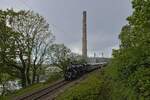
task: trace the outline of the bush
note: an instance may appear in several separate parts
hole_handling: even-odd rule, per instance
[[[144,67],[140,68],[132,75],[130,77],[128,81],[129,81],[130,87],[131,85],[139,96],[141,98],[147,99],[150,98],[150,68],[149,68]]]
[[[48,84],[46,83],[50,83],[63,78],[63,72],[54,72],[56,73],[51,73],[45,83]]]

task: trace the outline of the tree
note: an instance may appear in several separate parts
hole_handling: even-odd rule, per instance
[[[12,52],[16,50],[15,49],[14,38],[19,35],[17,32],[15,32],[10,28],[6,25],[7,18],[8,12],[0,10],[0,85],[2,86],[1,89],[1,95],[5,95],[9,92],[9,88],[11,88],[7,85],[9,85],[9,81],[14,80],[14,79],[17,75],[17,73],[15,69],[17,67],[13,61],[15,58],[15,52]],[[10,58],[12,62],[10,62],[10,63],[6,65],[7,61],[6,57]],[[8,66],[14,66],[14,68],[8,69]]]
[[[67,67],[70,63],[71,59],[70,61],[71,50],[67,48],[64,44],[54,44],[50,46],[49,51],[49,56],[51,60],[51,64],[52,64],[60,68],[61,70],[62,68],[63,73],[65,71]]]
[[[9,22],[7,26],[8,29],[5,29],[2,30],[7,32],[1,32],[1,43],[4,45],[0,45],[0,53],[3,60],[3,64],[4,64],[8,67],[6,68],[12,70],[13,68],[15,72],[18,72],[17,78],[21,79],[22,85],[22,87],[25,87],[31,84],[35,83],[35,80],[38,80],[39,76],[37,72],[39,71],[42,66],[42,65],[47,59],[47,51],[49,46],[50,46],[54,39],[54,37],[50,31],[49,28],[49,26],[44,18],[38,14],[33,12],[34,11],[22,11],[16,12],[18,13],[14,15],[14,11],[13,10],[9,10],[9,12],[6,16],[6,21],[10,21]],[[12,33],[9,34],[8,30],[9,29],[14,32]],[[5,24],[4,24],[5,26],[7,25]]]
[[[118,77],[116,78],[120,79],[129,86],[131,86],[136,92],[139,97],[144,99],[149,98],[150,91],[148,89],[150,86],[150,77],[147,75],[150,75],[150,71],[149,73],[150,67],[150,23],[150,13],[149,15],[150,9],[150,0],[132,0],[133,8],[133,14],[126,19],[129,21],[129,24],[123,27],[121,32],[119,36],[119,38],[121,42],[120,49],[118,50],[114,50],[113,54],[114,56],[113,61],[112,59],[112,64],[115,68],[113,69],[117,69],[116,73]]]
[[[63,44],[54,44],[50,46],[49,51],[49,56],[51,60],[51,61],[50,63],[58,67],[64,72],[65,72],[66,68],[71,64],[85,64],[86,62],[81,55],[71,52],[72,51]]]
[[[0,70],[2,72],[4,70],[8,72],[10,75],[15,76],[16,74],[14,73],[14,69],[7,69],[6,66],[7,63],[7,66],[14,66],[14,68],[17,68],[17,64],[16,66],[14,61],[16,58],[16,54],[15,49],[16,51],[16,45],[14,44],[15,38],[16,37],[20,34],[16,32],[15,32],[10,28],[6,25],[7,18],[8,12],[2,11],[0,11],[1,20],[0,21],[0,67],[1,65]],[[9,64],[6,62],[8,62],[6,58],[9,58],[11,60]]]
[[[72,52],[70,56],[70,59],[72,63],[77,64],[86,64],[87,63],[86,59],[84,59],[82,55],[75,53]]]

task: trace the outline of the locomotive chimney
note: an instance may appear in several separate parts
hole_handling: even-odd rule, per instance
[[[86,60],[87,56],[87,21],[86,23],[87,18],[86,11],[83,11],[83,21],[82,34],[82,54],[83,58],[85,58]]]

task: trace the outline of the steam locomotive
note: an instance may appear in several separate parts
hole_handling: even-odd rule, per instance
[[[67,81],[76,79],[80,77],[86,73],[100,68],[103,66],[104,66],[108,63],[104,62],[103,63],[91,64],[72,64],[69,66],[68,67],[65,72],[64,75],[65,80],[67,80]]]

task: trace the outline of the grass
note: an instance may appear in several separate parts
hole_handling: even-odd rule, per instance
[[[121,81],[114,79],[111,78],[116,76],[116,74],[115,69],[112,68],[108,66],[103,69],[103,70],[92,73],[84,80],[78,84],[65,90],[63,93],[56,97],[56,100],[137,100],[137,97],[135,94],[135,93],[131,87],[127,86]],[[138,99],[139,100],[144,100],[142,99]]]
[[[21,89],[13,92],[13,93],[6,96],[0,96],[0,100],[10,100],[15,97],[27,94],[28,93],[32,93],[30,92],[36,91],[40,89],[44,88],[57,81],[58,80],[62,79],[62,73],[55,73],[51,75],[50,76],[46,82],[42,83],[40,83],[34,84],[26,88]]]
[[[99,93],[99,91],[101,87],[100,87],[102,83],[100,73],[102,72],[98,71],[97,72],[93,72],[87,76],[89,77],[87,78],[81,82],[81,83],[74,86],[68,89],[63,93],[59,95],[56,99],[57,100],[97,100],[97,97]]]
[[[1,95],[0,100],[11,100],[11,98],[14,98],[18,96],[24,95],[24,94],[32,92],[38,90],[47,86],[48,86],[48,84],[38,83],[39,84],[35,84],[30,86],[29,87],[18,90],[14,91],[13,93],[6,96],[2,96]]]

